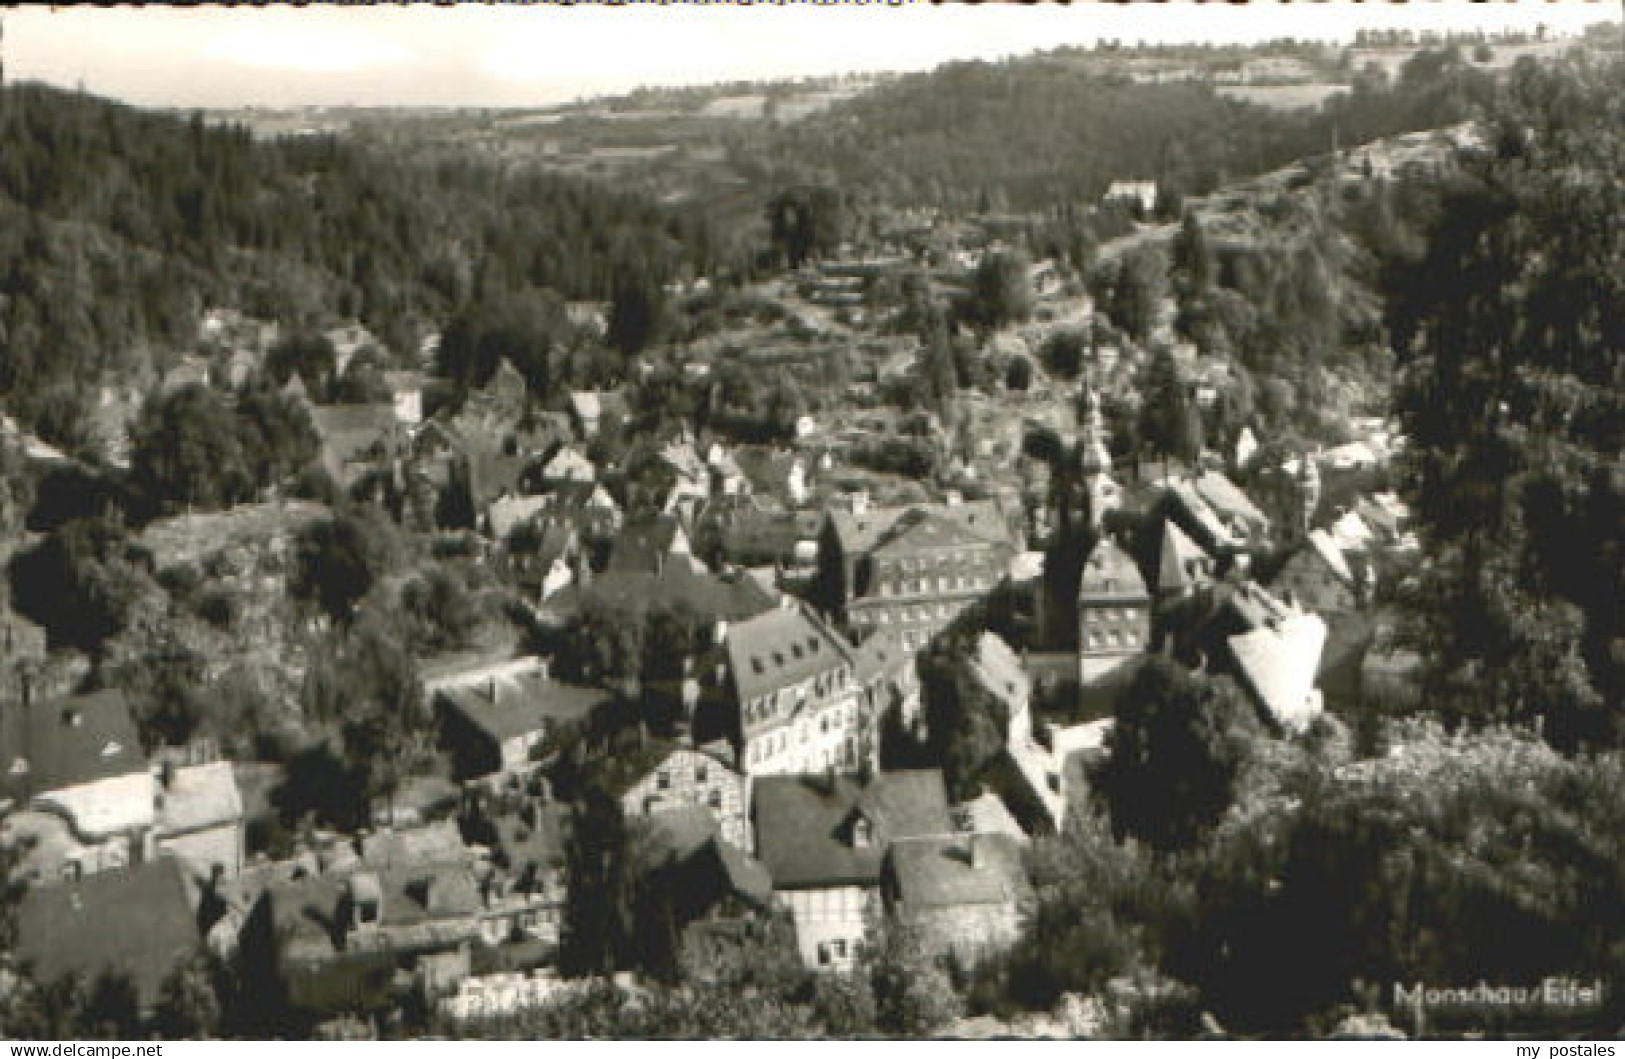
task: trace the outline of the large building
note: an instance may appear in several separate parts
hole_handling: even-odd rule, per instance
[[[1151,599],[1141,573],[1131,557],[1108,537],[1100,539],[1084,565],[1077,600],[1079,624],[1078,641],[1079,675],[1080,685],[1087,686],[1116,669],[1148,647],[1151,627]]]
[[[70,879],[151,859],[161,791],[142,749],[128,703],[121,691],[104,691],[52,701],[0,707],[0,810],[11,810],[0,827],[0,841],[28,845],[27,873]]]
[[[887,853],[894,843],[909,839],[947,838],[955,834],[940,770],[913,770],[877,774],[866,785],[847,778],[820,776],[777,776],[755,780],[752,812],[759,856],[772,878],[774,892],[791,910],[801,957],[809,967],[838,968],[850,967],[869,940],[869,930],[882,910],[881,889]]]
[[[727,632],[717,684],[736,710],[737,728],[734,734],[741,771],[750,776],[834,771],[853,773],[875,757],[874,719],[863,703],[852,646],[812,613],[799,607],[780,607],[731,626]]]
[[[820,595],[844,620],[852,635],[860,640],[876,633],[891,633],[906,650],[918,650],[1006,576],[1011,559],[1017,552],[1008,520],[995,503],[981,502],[832,513],[820,541]]]

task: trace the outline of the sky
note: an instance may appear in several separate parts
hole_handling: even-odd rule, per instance
[[[1349,42],[1357,28],[1494,29],[1544,23],[1555,33],[1577,32],[1595,21],[1621,21],[1621,0],[1421,0],[1415,3],[1369,2],[1202,4],[1178,0],[1164,4],[935,5],[918,2],[570,5],[384,5],[368,7],[28,8],[0,10],[6,78],[43,81],[149,106],[183,108],[299,105],[544,106],[648,86],[924,69],[956,59],[992,59],[1099,40],[1248,42],[1288,36]]]

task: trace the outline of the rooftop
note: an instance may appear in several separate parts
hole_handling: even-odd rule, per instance
[[[23,800],[39,793],[64,789],[112,777],[147,773],[148,766],[124,692],[110,689],[88,694],[63,698],[26,707],[9,704],[0,709],[0,784],[0,788]]]
[[[244,815],[244,807],[231,762],[219,761],[175,769],[170,775],[158,821],[161,832],[178,834],[241,821]]]
[[[1109,537],[1103,537],[1096,545],[1085,564],[1080,581],[1079,598],[1141,600],[1148,598],[1146,587],[1138,567],[1130,556]]]
[[[175,859],[164,857],[130,868],[94,874],[77,881],[32,888],[25,893],[18,909],[17,955],[32,966],[37,980],[50,983],[73,973],[91,981],[104,970],[127,975],[143,1007],[158,1003],[163,982],[176,964],[199,950],[201,940],[184,874]]]
[[[728,631],[726,647],[730,668],[739,697],[745,701],[848,664],[852,661],[851,648],[839,635],[799,607],[774,609],[734,625]]]
[[[1228,643],[1234,655],[1243,680],[1272,719],[1287,731],[1303,731],[1320,708],[1319,695],[1315,688],[1315,680],[1328,635],[1326,623],[1316,614],[1298,613],[1229,638]]]
[[[1159,556],[1158,589],[1162,591],[1177,591],[1191,586],[1196,581],[1191,571],[1207,567],[1211,562],[1210,557],[1174,522],[1165,520],[1163,524],[1163,536]]]
[[[901,838],[954,835],[942,773],[935,769],[886,772],[875,775],[867,786],[847,777],[769,776],[754,780],[753,797],[758,853],[779,889],[817,888],[848,885],[878,885],[886,845]],[[861,816],[873,832],[867,845],[854,841],[854,822]]]
[[[573,722],[585,717],[610,699],[609,693],[601,689],[565,683],[551,678],[545,674],[534,672],[507,678],[497,677],[482,686],[447,688],[439,692],[445,702],[496,742],[541,731],[553,724]]]
[[[905,839],[894,842],[889,852],[890,870],[905,909],[951,908],[971,904],[1000,904],[1016,901],[1029,887],[1022,864],[1021,846],[1014,838],[1003,834],[975,834],[958,836]]]

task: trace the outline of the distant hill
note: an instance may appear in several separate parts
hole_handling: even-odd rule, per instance
[[[652,282],[715,271],[729,259],[725,241],[688,211],[669,209],[583,180],[534,172],[507,177],[495,166],[466,162],[420,165],[411,152],[380,153],[321,134],[257,141],[243,128],[143,111],[81,94],[24,84],[0,89],[0,398],[23,425],[67,442],[97,385],[146,379],[195,342],[198,314],[206,305],[226,305],[293,325],[333,317],[358,318],[396,349],[415,348],[413,327],[443,320],[481,293],[549,289],[559,298],[607,299],[620,275],[634,272]]]

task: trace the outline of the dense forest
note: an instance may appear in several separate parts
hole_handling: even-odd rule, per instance
[[[480,298],[504,299],[545,289],[558,298],[609,299],[618,290],[723,270],[732,259],[725,240],[701,221],[577,180],[537,174],[506,176],[496,167],[453,163],[419,167],[324,136],[256,142],[240,127],[215,127],[39,86],[19,86],[0,94],[0,390],[12,415],[49,438],[69,441],[98,380],[124,384],[163,371],[165,355],[191,347],[202,307],[223,304],[289,324],[357,317],[396,351],[416,350],[418,333]]]
[[[765,143],[746,142],[731,160],[739,171],[765,181],[825,173],[856,199],[906,204],[929,204],[951,209],[1045,210],[1064,203],[1097,200],[1113,179],[1153,179],[1178,196],[1207,193],[1228,180],[1272,170],[1297,159],[1371,139],[1466,120],[1487,98],[1493,80],[1453,48],[1419,52],[1391,83],[1380,70],[1357,72],[1350,91],[1335,95],[1319,110],[1281,111],[1226,98],[1205,83],[1146,84],[1084,71],[1062,54],[996,63],[959,63],[897,79],[782,129]]]

